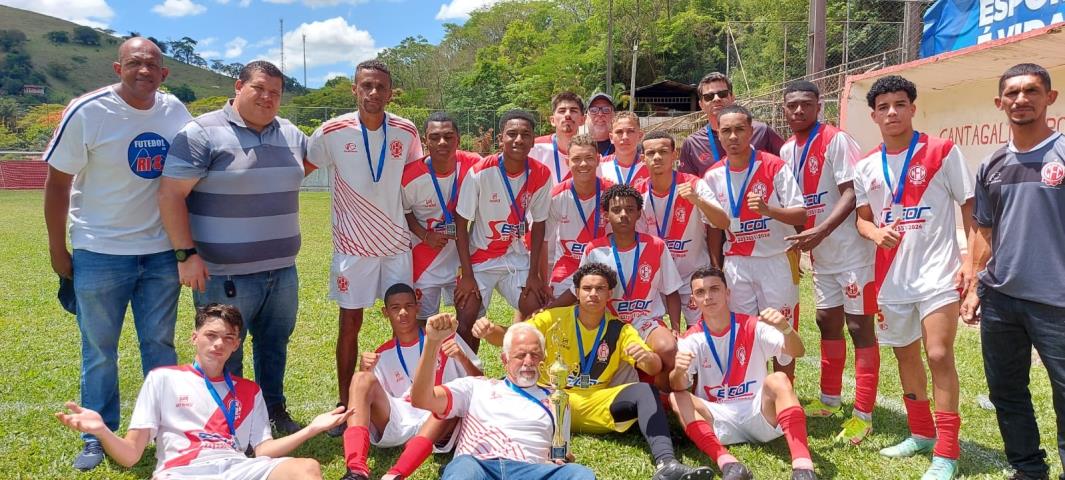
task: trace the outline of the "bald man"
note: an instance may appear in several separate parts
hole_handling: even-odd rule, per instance
[[[49,166],[44,204],[50,258],[53,270],[63,279],[73,282],[82,348],[81,377],[81,404],[100,413],[106,426],[113,431],[119,427],[120,411],[117,363],[119,338],[126,309],[131,307],[140,347],[142,372],[146,374],[155,367],[177,364],[173,341],[180,284],[174,252],[163,228],[156,200],[158,183],[173,136],[192,118],[177,97],[157,91],[168,74],[159,48],[150,41],[136,36],[121,44],[113,69],[120,82],[97,89],[70,102],[43,156]],[[85,472],[98,466],[104,455],[99,441],[92,434],[83,434],[84,446],[72,466]],[[72,253],[66,247],[68,219]]]

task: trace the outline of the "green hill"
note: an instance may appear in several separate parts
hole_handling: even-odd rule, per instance
[[[118,81],[111,65],[117,58],[117,48],[123,39],[101,33],[101,46],[87,46],[75,43],[55,44],[46,37],[49,32],[64,31],[71,36],[77,24],[64,20],[28,11],[0,5],[0,30],[19,30],[26,35],[27,41],[21,48],[30,58],[33,70],[44,75],[47,79],[46,94],[49,102],[65,103],[74,97],[91,90]],[[186,83],[195,93],[197,98],[220,95],[232,95],[233,79],[208,70],[180,62],[168,56],[164,64],[171,70],[165,85],[173,87]],[[49,68],[50,64],[67,66],[67,75],[62,75],[63,68]],[[147,36],[153,32],[141,32]],[[60,78],[52,73],[60,72]]]

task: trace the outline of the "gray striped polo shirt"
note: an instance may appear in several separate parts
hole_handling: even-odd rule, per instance
[[[303,161],[307,152],[307,137],[286,119],[277,118],[260,133],[248,128],[234,108],[231,101],[221,109],[203,115],[188,123],[174,139],[163,172],[164,176],[180,179],[199,179],[187,198],[191,234],[198,252],[206,263],[210,275],[240,275],[269,271],[294,265],[301,241],[298,215],[300,186],[304,175]]]

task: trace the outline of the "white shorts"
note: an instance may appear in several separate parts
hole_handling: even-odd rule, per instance
[[[878,311],[874,283],[874,269],[872,265],[860,267],[839,273],[825,274],[813,273],[813,280],[816,309],[828,309],[843,306],[845,313],[853,315],[873,315]]]
[[[171,468],[155,473],[152,478],[158,480],[205,480],[209,479],[232,480],[259,480],[267,478],[281,463],[292,458],[290,457],[281,457],[277,458],[265,457],[259,457],[249,458],[235,455],[229,457],[210,459],[199,461],[194,460],[191,464]]]
[[[684,328],[695,325],[699,320],[701,313],[694,301],[691,294],[690,278],[679,291],[683,317],[685,321],[680,323],[682,328]],[[663,298],[663,304],[665,303],[664,296]],[[678,332],[679,335],[684,332]]]
[[[761,410],[762,398],[762,390],[759,390],[751,400],[744,402],[745,405],[733,405],[728,406],[718,403],[708,401],[700,397],[694,397],[704,405],[712,413],[714,432],[722,445],[729,445],[739,443],[763,443],[771,441],[783,435],[783,431],[779,425],[775,427],[771,425],[764,416]]]
[[[439,313],[441,303],[446,306],[452,306],[454,303],[454,285],[450,286],[429,286],[415,287],[416,295],[419,303],[419,307],[417,315],[417,320],[426,320],[431,316]]]
[[[936,294],[922,301],[912,303],[894,304],[880,304],[881,314],[877,319],[878,328],[876,330],[879,344],[892,347],[904,347],[922,338],[923,333],[922,326],[923,319],[935,310],[951,303],[959,301],[959,294],[957,290],[951,289]]]
[[[528,277],[528,268],[513,270],[496,269],[474,273],[482,300],[482,305],[478,316],[483,316],[491,302],[494,291],[498,291],[512,308],[518,309],[522,289]]]
[[[729,307],[734,312],[757,316],[764,308],[773,308],[778,310],[792,322],[793,328],[798,329],[798,314],[799,288],[793,281],[793,275],[790,263],[786,254],[781,254],[769,257],[755,257],[730,255],[725,257],[723,269],[731,295]]]
[[[573,289],[572,281],[568,281],[561,282],[551,282],[552,293],[555,298],[558,298],[566,292],[570,292],[576,294]]]
[[[632,320],[629,324],[633,327],[644,341],[647,342],[650,335],[657,327],[666,328],[666,324],[661,317],[646,317]]]
[[[388,396],[389,408],[389,420],[383,432],[378,432],[371,421],[368,428],[372,445],[383,448],[389,448],[403,445],[416,435],[420,428],[428,421],[430,412],[414,407],[404,399]],[[450,436],[434,445],[434,452],[441,453],[451,451],[458,436],[454,434],[458,430],[457,426]]]
[[[387,257],[363,257],[334,253],[330,273],[330,287],[329,298],[337,302],[340,307],[346,309],[360,309],[372,307],[378,298],[382,298],[386,290],[394,284],[401,283],[412,285],[412,263],[410,251],[399,255]]]

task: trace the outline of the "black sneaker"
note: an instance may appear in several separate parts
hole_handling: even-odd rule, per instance
[[[327,430],[327,435],[334,438],[342,436],[345,431],[347,427],[346,423],[342,423]],[[347,407],[342,403],[337,403],[336,407]]]
[[[82,471],[89,471],[97,467],[104,460],[104,451],[99,441],[95,440],[85,441],[82,451],[77,455],[72,464],[73,468]]]
[[[289,435],[295,433],[304,427],[294,421],[288,412],[284,404],[277,404],[268,407],[268,412],[269,418],[274,429],[283,435]]]
[[[674,459],[669,459],[658,464],[655,472],[652,477],[652,480],[709,480],[713,478],[714,474],[713,470],[707,467],[692,468]]]
[[[723,480],[751,480],[754,478],[752,472],[743,464],[739,462],[733,462],[725,465],[722,469],[722,476]]]
[[[1022,471],[1015,470],[1008,480],[1049,480],[1049,474],[1045,474],[1040,476],[1033,476],[1026,473]]]
[[[364,474],[354,472],[349,469],[346,472],[344,476],[342,476],[340,480],[369,480],[368,476]]]
[[[794,469],[792,475],[792,480],[817,480],[817,477],[815,473],[812,469]]]

